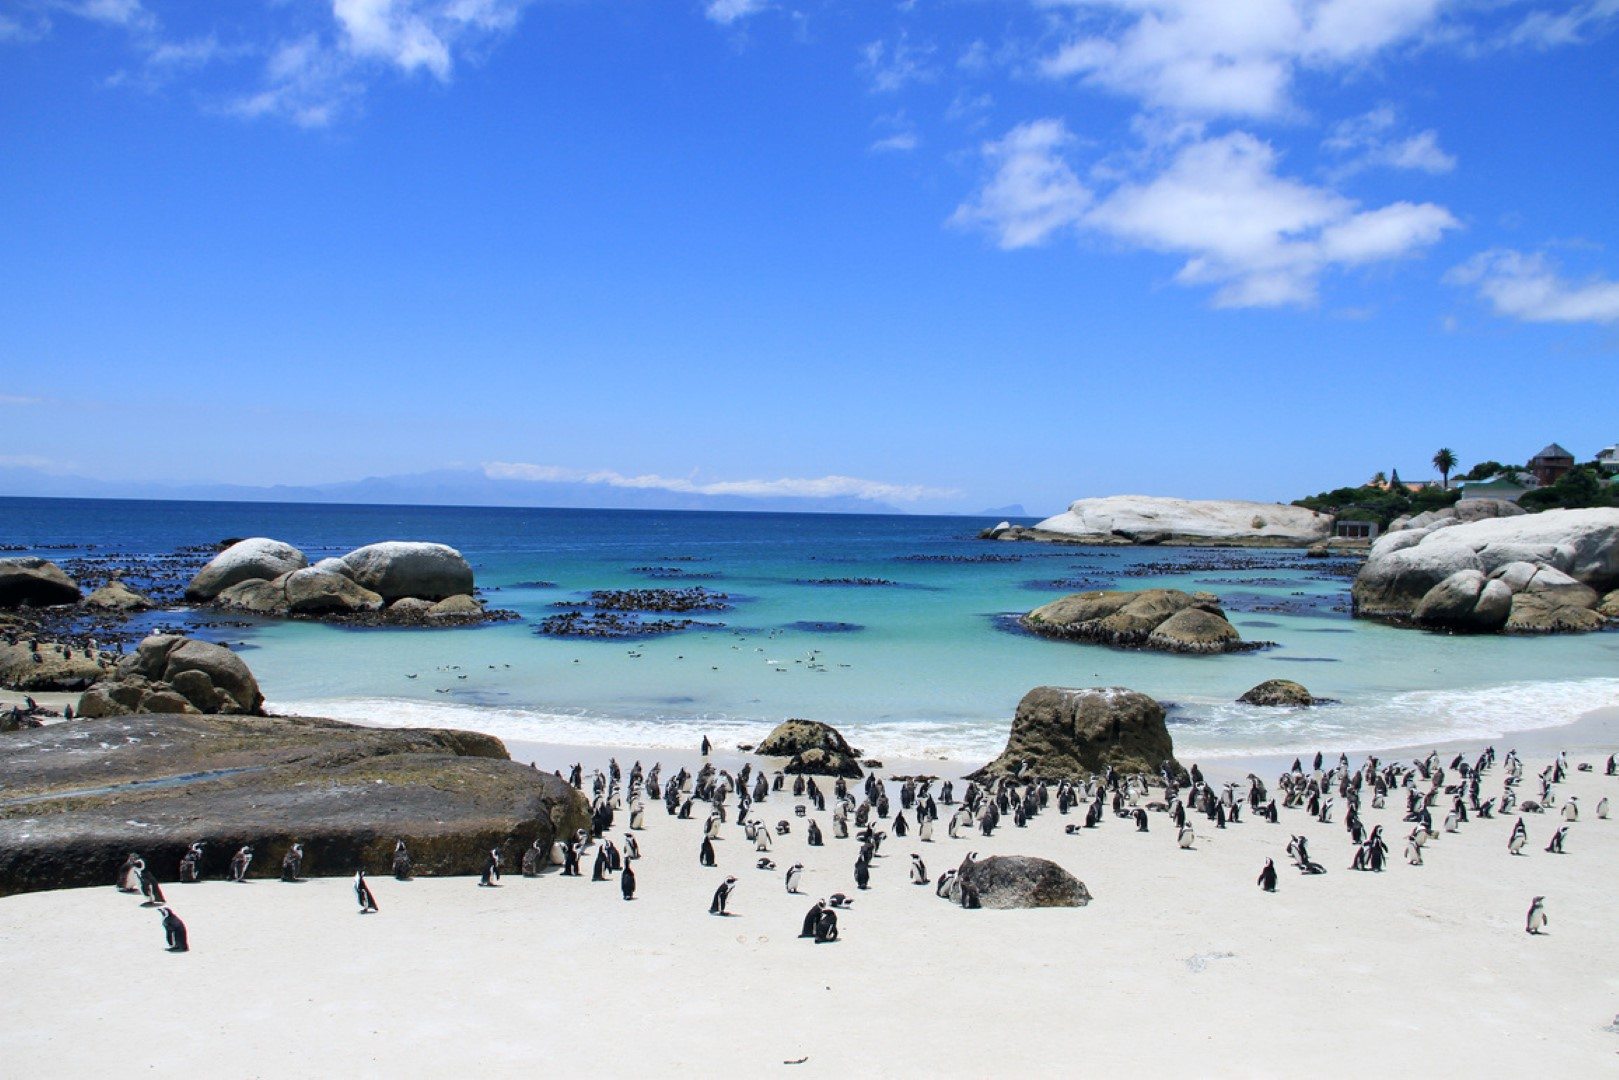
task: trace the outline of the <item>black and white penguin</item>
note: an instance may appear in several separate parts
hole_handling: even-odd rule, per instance
[[[144,865],[144,861],[138,853],[130,853],[119,869],[116,879],[115,885],[118,891],[128,893],[140,893],[140,883],[141,869]]]
[[[1606,820],[1609,815],[1609,800],[1605,795],[1597,803],[1595,809],[1595,816],[1600,820]]]
[[[605,845],[599,847],[594,863],[591,881],[600,882],[607,879],[610,862]]]
[[[865,858],[861,857],[856,860],[854,867],[854,876],[858,890],[865,890],[869,888],[869,880],[870,876],[869,865]]]
[[[1558,827],[1552,838],[1545,850],[1548,853],[1564,854],[1564,844],[1568,830],[1567,825]]]
[[[353,884],[354,891],[360,914],[365,914],[379,911],[379,908],[366,880],[363,868],[356,872]]]
[[[562,876],[582,876],[579,865],[582,853],[582,845],[578,842],[564,844]]]
[[[1527,842],[1527,831],[1521,815],[1517,820],[1509,837],[1508,851],[1511,855],[1521,855]]]
[[[301,843],[293,843],[284,857],[281,881],[286,882],[298,882],[302,880],[300,876],[301,865],[304,855],[304,849]]]
[[[929,883],[930,879],[924,862],[919,854],[913,853],[911,859],[910,878],[913,884],[920,885],[925,885]]]
[[[713,867],[717,865],[712,839],[705,835],[700,846],[699,857],[700,866]]]
[[[636,888],[636,875],[632,865],[626,862],[620,875],[621,893],[624,901],[633,901]]]
[[[396,843],[392,864],[392,872],[397,881],[411,881],[412,874],[411,859],[405,842],[400,838]]]
[[[1566,822],[1577,822],[1579,818],[1579,810],[1577,797],[1573,795],[1569,795],[1562,808],[1561,813],[1562,820]]]
[[[233,857],[230,864],[231,881],[240,883],[246,881],[248,871],[254,856],[252,847],[244,844]]]
[[[844,909],[852,906],[853,900],[842,893],[834,893],[830,899],[829,906],[838,909]]]
[[[1138,832],[1144,833],[1149,831],[1149,819],[1146,811],[1140,807],[1136,807],[1133,812],[1133,816]]]
[[[547,857],[547,848],[543,846],[542,841],[536,838],[524,852],[520,864],[520,870],[523,877],[530,878],[537,877]]]
[[[478,883],[480,887],[499,887],[501,857],[498,849],[491,849],[484,869]]]
[[[1276,892],[1277,875],[1272,858],[1267,858],[1257,881],[1258,886],[1264,891],[1272,893]]]
[[[811,847],[818,847],[824,845],[824,840],[822,832],[818,824],[814,819],[810,819],[806,828],[807,845]]]
[[[736,886],[738,880],[733,876],[726,879],[716,890],[711,901],[710,914],[724,916],[728,915],[727,906],[729,898]]]
[[[1423,866],[1422,844],[1418,837],[1418,830],[1413,830],[1412,834],[1408,839],[1405,851],[1405,856],[1409,864],[1413,866]]]
[[[162,925],[165,935],[167,952],[189,952],[188,934],[185,925],[167,906],[157,908],[162,918]]]
[[[183,883],[196,883],[200,881],[201,865],[204,843],[199,841],[191,844],[182,859],[178,869],[177,880]]]
[[[820,916],[826,909],[826,901],[822,899],[815,902],[803,918],[799,938],[814,938]]]
[[[1185,850],[1189,850],[1193,848],[1193,844],[1195,840],[1195,833],[1190,823],[1182,825],[1178,833],[1177,841],[1180,849]]]
[[[1526,916],[1526,931],[1532,935],[1539,935],[1549,923],[1544,907],[1544,896],[1536,896],[1532,900]]]
[[[142,906],[151,907],[158,907],[164,905],[166,901],[156,877],[142,859],[139,865],[139,874],[141,894],[146,898]]]
[[[814,933],[814,942],[820,944],[837,941],[839,935],[837,914],[833,910],[823,909],[817,920]]]
[[[702,739],[700,748],[701,756],[706,757],[710,756],[712,745],[706,734]]]
[[[785,880],[786,891],[791,894],[799,893],[799,886],[804,869],[803,863],[795,863],[786,871]]]

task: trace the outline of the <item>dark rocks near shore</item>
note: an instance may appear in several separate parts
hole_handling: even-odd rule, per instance
[[[959,868],[957,880],[965,887],[969,885],[976,893],[981,907],[987,909],[1015,909],[1086,906],[1093,898],[1087,887],[1072,874],[1053,861],[1039,857],[1007,855],[967,861]]]
[[[82,595],[78,585],[55,562],[35,557],[0,559],[0,608],[11,609],[27,606],[37,608],[79,603]]]
[[[605,611],[569,610],[545,617],[535,626],[534,633],[544,636],[610,640],[635,640],[681,632],[693,628],[720,628],[720,624],[705,623],[690,619],[646,619],[636,615]]]
[[[861,751],[851,747],[837,729],[823,722],[801,719],[790,719],[778,725],[754,752],[762,756],[787,757],[791,759],[784,768],[787,773],[860,778],[863,774],[859,761]]]
[[[699,586],[679,589],[645,589],[597,590],[590,592],[588,601],[583,606],[605,611],[665,613],[718,612],[731,608],[731,598],[725,593],[712,591]]]
[[[1272,679],[1259,684],[1249,690],[1239,697],[1238,701],[1247,704],[1266,707],[1305,707],[1315,705],[1318,701],[1305,686],[1293,681],[1280,679]]]
[[[1018,704],[1005,751],[970,777],[985,782],[1005,776],[1044,780],[1084,779],[1111,766],[1119,770],[1155,775],[1166,761],[1173,765],[1173,746],[1163,706],[1145,694],[1122,687],[1080,689],[1044,686],[1029,691]]]
[[[1020,620],[1026,630],[1042,636],[1128,648],[1141,648],[1178,653],[1209,654],[1253,650],[1265,644],[1244,642],[1225,616],[1217,597],[1208,593],[1191,594],[1172,589],[1108,590],[1071,594],[1033,610]]]
[[[305,876],[348,876],[361,867],[379,875],[390,867],[395,840],[406,841],[416,874],[477,874],[494,847],[514,862],[536,839],[544,845],[589,824],[589,808],[582,795],[553,775],[511,762],[500,740],[475,733],[432,729],[371,729],[320,719],[142,715],[79,720],[0,736],[0,895],[34,890],[107,884],[130,851],[141,853],[166,884],[190,843],[205,841],[203,875],[222,878],[233,851],[246,843],[255,847],[254,876],[276,876],[290,843],[303,842]]]
[[[0,642],[0,686],[22,692],[82,691],[111,672],[116,658],[104,651],[62,642],[19,637],[15,642]]]
[[[78,714],[91,718],[143,713],[262,714],[263,696],[248,666],[231,649],[177,635],[154,635],[142,641],[135,652],[121,659],[109,676],[89,687],[79,701]]]

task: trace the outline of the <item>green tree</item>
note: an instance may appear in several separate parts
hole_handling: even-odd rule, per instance
[[[1449,474],[1457,466],[1457,457],[1450,448],[1442,448],[1435,453],[1432,459],[1433,466],[1442,474],[1442,487],[1449,489]]]
[[[1376,487],[1381,487],[1387,483],[1387,475],[1381,470],[1374,473],[1369,483],[1369,486]]]

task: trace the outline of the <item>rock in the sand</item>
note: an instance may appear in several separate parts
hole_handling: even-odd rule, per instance
[[[837,729],[822,722],[797,718],[784,721],[776,726],[766,738],[756,748],[755,753],[766,756],[790,757],[811,749],[823,749],[837,752],[853,757],[858,757],[859,751],[852,748]]]
[[[1245,643],[1220,609],[1218,598],[1208,593],[1191,594],[1175,589],[1148,589],[1144,590],[1101,590],[1068,595],[1032,610],[1019,621],[1024,628],[1039,635],[1129,648],[1134,647],[1181,653],[1223,653],[1260,647],[1255,643]]]
[[[1064,513],[1045,519],[1031,529],[1010,528],[997,535],[1086,543],[1290,547],[1307,547],[1332,535],[1333,516],[1290,505],[1238,501],[1196,500],[1131,495],[1077,500]]]
[[[297,570],[287,576],[283,585],[287,608],[292,612],[305,614],[346,613],[381,610],[384,599],[377,593],[365,588],[344,574],[316,566]]]
[[[259,537],[243,540],[233,544],[217,556],[192,578],[185,591],[186,600],[193,602],[211,601],[230,586],[253,579],[273,580],[284,574],[307,567],[308,561],[304,554],[295,547],[277,540]]]
[[[56,564],[42,558],[24,557],[0,559],[0,608],[16,608],[21,606],[44,607],[77,603],[82,597],[77,584]]]
[[[1256,706],[1275,707],[1296,707],[1313,705],[1316,700],[1308,689],[1297,682],[1281,679],[1274,679],[1260,683],[1243,694],[1237,701]]]
[[[37,650],[31,641],[21,640],[15,644],[0,643],[0,685],[19,692],[82,691],[110,672],[113,666],[112,660],[108,654],[93,652],[86,656],[86,649],[48,641],[37,642]]]
[[[1085,884],[1057,864],[1044,858],[1025,856],[992,856],[963,864],[960,875],[965,883],[970,883],[977,892],[982,908],[1001,909],[1086,906],[1093,898]]]
[[[1150,696],[1122,687],[1080,689],[1044,686],[1029,691],[1018,704],[1005,750],[1001,755],[971,776],[975,780],[987,780],[1009,775],[1055,780],[1087,778],[1111,765],[1122,771],[1155,774],[1166,761],[1174,768],[1172,743],[1163,707]]]
[[[421,542],[388,541],[364,546],[342,557],[354,581],[389,601],[405,597],[413,597],[437,602],[452,596],[470,594],[475,586],[472,568],[457,550],[446,545]]]
[[[152,635],[141,642],[136,651],[120,661],[111,676],[90,687],[80,699],[78,712],[85,717],[103,717],[142,712],[181,712],[255,714],[262,712],[263,696],[248,666],[234,653],[224,647],[176,635]]]
[[[156,606],[151,599],[128,587],[123,581],[114,579],[89,594],[84,600],[87,606],[109,611],[124,612],[136,612],[149,610]]]
[[[406,841],[416,874],[477,874],[492,848],[502,849],[514,866],[536,839],[544,846],[589,824],[589,807],[583,796],[555,775],[512,762],[498,739],[467,731],[365,728],[318,719],[143,715],[84,720],[0,735],[0,791],[29,797],[26,812],[0,816],[0,895],[34,890],[107,884],[130,851],[140,852],[163,881],[169,881],[189,843],[205,839],[203,877],[222,878],[232,853],[244,843],[255,846],[254,875],[278,876],[282,857],[294,840],[305,845],[305,876],[350,876],[359,867],[380,875],[389,868],[396,839]]]
[[[784,771],[791,774],[834,776],[857,779],[864,774],[857,758],[837,751],[817,747],[808,749],[794,755],[784,767]]]

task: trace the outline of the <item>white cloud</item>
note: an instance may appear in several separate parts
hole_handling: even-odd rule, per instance
[[[1292,110],[1291,86],[1301,68],[1331,69],[1361,63],[1392,46],[1413,40],[1436,22],[1443,0],[1043,0],[1043,6],[1069,9],[1075,17],[1075,31],[1063,45],[1040,61],[1039,70],[1054,79],[1080,78],[1089,84],[1138,99],[1150,106],[1186,114],[1212,116],[1277,117]]]
[[[708,0],[704,9],[706,18],[718,24],[728,26],[740,20],[764,11],[769,5],[767,0]]]
[[[1506,249],[1493,249],[1480,253],[1449,272],[1445,279],[1452,284],[1472,286],[1499,314],[1531,322],[1588,323],[1608,324],[1619,321],[1619,283],[1594,276],[1578,284],[1565,279],[1545,255]]]
[[[984,228],[992,234],[1001,248],[1009,250],[1041,244],[1055,233],[1078,226],[1093,197],[1063,156],[1075,140],[1060,119],[1041,119],[1016,126],[1004,138],[986,143],[981,150],[995,171],[971,202],[960,204],[948,221],[955,226]]]
[[[1342,121],[1322,143],[1325,148],[1345,158],[1344,164],[1336,171],[1340,177],[1371,167],[1383,167],[1440,174],[1452,171],[1456,165],[1456,158],[1440,147],[1437,132],[1430,129],[1404,138],[1394,137],[1393,132],[1398,125],[1397,115],[1391,106],[1383,105],[1365,114]]]
[[[1228,308],[1314,303],[1323,272],[1408,256],[1434,244],[1446,231],[1460,227],[1448,210],[1434,204],[1399,202],[1368,211],[1340,193],[1277,174],[1278,156],[1271,146],[1244,132],[1183,142],[1167,165],[1132,179],[1123,179],[1099,197],[1081,184],[1063,154],[1074,140],[1060,121],[1049,119],[1021,125],[983,150],[995,171],[975,198],[957,209],[950,223],[986,227],[1003,248],[1031,247],[1062,231],[1099,233],[1137,247],[1186,255],[1175,279],[1182,284],[1215,286],[1214,304]]]
[[[886,93],[896,92],[914,83],[932,82],[939,73],[932,63],[935,47],[930,44],[916,45],[911,43],[906,33],[901,32],[891,45],[880,40],[872,41],[861,48],[861,67],[869,75],[873,92]]]
[[[884,133],[875,139],[870,145],[868,150],[878,153],[909,153],[920,147],[922,139],[904,110],[900,110],[895,113],[879,117],[873,122],[873,127]]]
[[[9,406],[31,406],[43,404],[43,399],[38,397],[8,394],[0,393],[0,407]]]
[[[1619,0],[1587,0],[1556,11],[1538,9],[1527,14],[1506,37],[1506,44],[1545,49],[1584,43],[1596,31],[1602,29],[1605,24],[1619,17]]]
[[[656,489],[688,494],[812,498],[853,497],[865,499],[910,502],[931,498],[944,498],[960,494],[953,490],[889,483],[835,475],[815,478],[783,478],[768,480],[708,481],[651,474],[628,476],[612,470],[577,470],[559,466],[501,462],[488,462],[483,467],[485,475],[492,479],[548,483],[582,483],[634,489]]]

